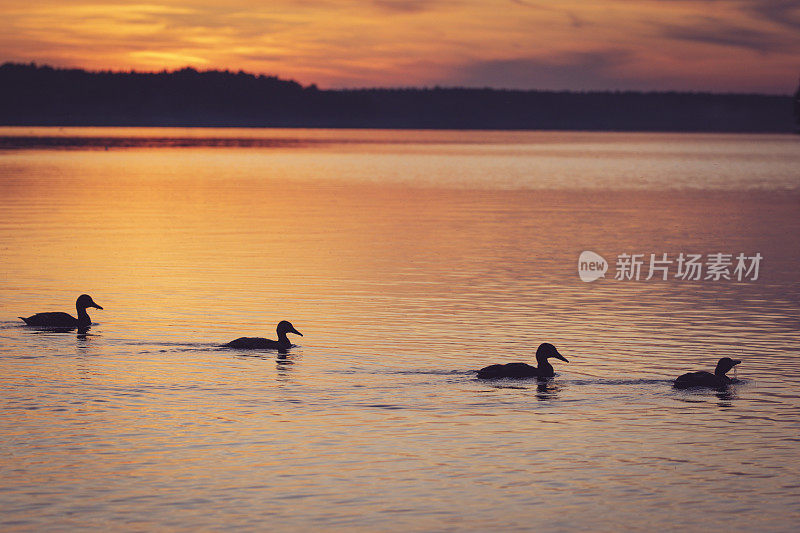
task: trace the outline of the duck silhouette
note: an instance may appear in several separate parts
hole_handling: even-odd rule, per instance
[[[65,312],[50,312],[38,313],[26,318],[24,317],[17,317],[22,320],[29,326],[42,328],[61,329],[68,330],[78,328],[84,330],[89,328],[92,323],[86,309],[90,307],[102,310],[103,308],[94,302],[90,295],[82,294],[76,299],[76,308],[78,317],[76,318]]]
[[[567,362],[569,361],[558,352],[554,345],[548,343],[542,343],[538,348],[536,353],[537,367],[522,363],[494,364],[478,370],[477,379],[520,378],[528,378],[532,377],[543,378],[552,377],[554,374],[554,369],[547,359],[554,358]]]
[[[223,345],[223,347],[242,349],[269,349],[286,350],[294,346],[287,337],[287,333],[291,333],[303,336],[290,322],[284,320],[278,323],[276,330],[278,337],[278,341],[257,337],[241,337]]]
[[[694,387],[717,388],[724,388],[735,381],[728,377],[727,378],[726,373],[735,366],[741,363],[741,360],[737,360],[726,357],[722,357],[718,362],[713,374],[706,371],[690,372],[682,375],[675,379],[674,384],[675,388],[682,389]]]

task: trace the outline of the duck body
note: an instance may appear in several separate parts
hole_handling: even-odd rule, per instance
[[[224,345],[226,347],[241,349],[286,349],[296,346],[289,342],[283,343],[282,342],[269,339],[257,337],[241,337],[229,342]]]
[[[548,378],[554,376],[554,369],[547,359],[554,358],[569,362],[566,358],[560,354],[552,344],[544,343],[539,346],[536,353],[537,367],[532,366],[528,364],[519,362],[504,364],[496,364],[488,366],[477,371],[477,379],[528,378]]]
[[[29,317],[20,317],[28,326],[41,327],[66,328],[75,328],[79,327],[80,323],[78,319],[67,313],[63,312],[45,312],[43,313],[38,313]]]
[[[685,373],[674,380],[674,388],[683,389],[695,387],[710,388],[724,388],[735,382],[725,374],[735,366],[741,363],[741,361],[726,357],[719,359],[714,373],[706,371],[701,371]]]
[[[95,303],[89,295],[84,294],[79,297],[76,302],[77,318],[65,312],[50,312],[38,313],[28,317],[18,317],[22,320],[29,326],[41,328],[66,329],[86,329],[90,327],[92,323],[86,309],[90,307],[103,310],[103,308]]]
[[[276,329],[278,336],[278,341],[259,337],[240,337],[223,345],[222,347],[240,349],[267,349],[286,350],[295,346],[288,340],[287,333],[291,333],[303,336],[300,332],[296,330],[290,322],[281,320]]]
[[[496,364],[485,367],[479,370],[477,375],[478,379],[518,378],[540,377],[539,368],[520,362],[515,363],[501,364]]]

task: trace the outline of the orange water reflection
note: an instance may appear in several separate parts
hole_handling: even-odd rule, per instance
[[[48,523],[125,523],[150,529],[168,523],[187,528],[272,522],[278,528],[323,525],[431,530],[446,521],[483,529],[522,528],[541,518],[567,529],[705,521],[723,528],[734,513],[749,524],[757,513],[778,530],[794,520],[797,404],[798,289],[794,281],[799,252],[791,237],[800,231],[796,154],[786,138],[764,137],[762,150],[747,136],[585,136],[553,138],[507,133],[483,145],[441,132],[402,143],[349,143],[291,148],[132,148],[116,150],[11,150],[0,153],[0,246],[6,275],[0,280],[2,437],[14,459],[4,480],[10,516],[33,528]],[[715,283],[580,281],[575,270],[578,254],[587,248],[612,259],[616,253],[759,252],[766,258],[760,281],[749,284]],[[467,372],[485,363],[526,359],[541,340],[551,340],[570,360],[551,384],[481,384]],[[16,314],[71,308],[76,294],[89,292],[102,305],[89,336],[34,334],[14,324]],[[728,353],[743,354],[740,375],[750,383],[729,396],[674,393],[667,380],[688,368],[701,368]],[[215,345],[241,335],[270,335],[285,317],[306,335],[288,357],[222,352]],[[676,520],[674,506],[687,510]]]

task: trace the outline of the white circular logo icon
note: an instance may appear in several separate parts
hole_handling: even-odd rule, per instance
[[[603,257],[598,254],[591,251],[584,251],[579,255],[578,266],[578,272],[581,280],[585,282],[591,282],[605,276],[608,269],[608,264]]]

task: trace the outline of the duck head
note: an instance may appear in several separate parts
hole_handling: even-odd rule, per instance
[[[296,330],[292,324],[288,321],[283,321],[279,322],[277,326],[277,332],[280,338],[286,335],[286,333],[291,333],[296,334],[300,336],[304,336],[300,332]]]
[[[568,363],[568,360],[558,352],[554,345],[547,343],[542,343],[538,348],[536,353],[536,357],[537,361],[545,361],[550,358],[555,358],[563,361]]]
[[[722,357],[718,362],[714,374],[718,376],[723,376],[731,369],[735,366],[741,363],[741,360],[733,359],[726,357]]]
[[[76,304],[76,308],[85,310],[85,309],[90,307],[102,310],[103,308],[94,302],[92,298],[87,294],[83,294],[78,297]]]

